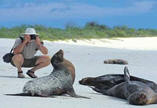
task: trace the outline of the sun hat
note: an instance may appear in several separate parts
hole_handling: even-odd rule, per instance
[[[25,34],[31,35],[33,34],[36,35],[40,35],[38,34],[37,34],[34,28],[26,28],[25,33],[22,34],[26,35]]]

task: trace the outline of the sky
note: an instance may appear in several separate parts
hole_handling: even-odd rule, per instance
[[[93,21],[97,23],[106,25],[110,27],[117,26],[125,25],[126,26],[136,28],[153,28],[157,29],[157,0],[0,0],[0,27],[11,27],[18,26],[22,24],[28,24],[30,25],[39,24],[50,27],[64,28],[67,24],[70,24],[79,26],[83,26],[88,22],[89,22]]]

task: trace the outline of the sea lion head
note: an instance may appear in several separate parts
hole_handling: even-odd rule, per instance
[[[56,53],[55,53],[51,59],[51,63],[54,67],[55,66],[63,62],[64,58],[64,53],[62,49],[61,49]]]
[[[130,104],[137,105],[146,105],[148,101],[147,96],[147,94],[146,93],[141,91],[142,92],[136,92],[130,95],[128,99]]]
[[[95,85],[94,81],[95,83],[95,78],[89,77],[85,78],[83,78],[83,79],[79,81],[79,84],[83,85],[94,86]]]

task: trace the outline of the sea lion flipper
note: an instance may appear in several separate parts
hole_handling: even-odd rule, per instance
[[[71,97],[80,98],[90,99],[90,98],[83,96],[77,95],[74,90],[72,86],[71,89],[70,87],[67,91],[67,95],[68,93]]]
[[[68,87],[70,88],[66,88],[66,90],[67,94],[71,96],[71,97],[75,97],[76,95],[76,94],[73,87]]]
[[[76,94],[75,92],[67,91],[67,95],[68,94],[72,97],[76,98],[80,98],[91,99],[89,97],[81,96]]]
[[[124,69],[124,77],[125,81],[128,81],[126,82],[130,81],[130,74],[127,66],[125,66]]]
[[[87,99],[91,99],[91,98],[83,96],[77,95],[76,94],[75,98],[82,98]]]
[[[94,87],[91,86],[90,88],[99,93],[106,95],[107,94],[107,90],[105,89],[101,89]]]
[[[91,86],[89,86],[90,88],[99,93],[101,93],[103,92],[99,89]]]

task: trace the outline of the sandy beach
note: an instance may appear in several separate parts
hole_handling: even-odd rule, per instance
[[[74,84],[74,88],[77,94],[92,98],[90,99],[73,98],[68,96],[56,96],[52,98],[48,97],[49,98],[33,97],[27,97],[7,96],[3,94],[8,94],[21,93],[23,87],[26,82],[33,79],[27,77],[23,79],[16,78],[17,74],[16,69],[9,64],[3,63],[2,57],[5,53],[9,52],[14,43],[15,39],[0,39],[0,71],[0,99],[1,105],[0,103],[0,108],[51,108],[49,107],[67,108],[114,108],[118,106],[120,108],[138,108],[139,106],[130,105],[126,100],[120,99],[99,94],[95,92],[88,87],[79,85],[78,81],[84,77],[105,75],[106,74],[123,74],[124,65],[103,64],[104,59],[112,59],[117,58],[127,60],[129,64],[127,65],[130,71],[130,74],[139,77],[143,78],[157,82],[157,65],[156,67],[157,61],[157,37],[145,37],[141,38],[126,38],[106,39],[96,40],[98,39],[84,40],[78,40],[74,41],[70,40],[64,41],[56,41],[52,42],[48,41],[44,41],[44,45],[49,49],[48,55],[51,56],[60,49],[63,49],[65,54],[65,58],[71,61],[75,65],[76,71],[76,79]],[[41,69],[36,72],[36,75],[40,77],[43,76],[48,75],[52,72],[53,68],[50,64],[48,67]],[[144,108],[156,108],[157,104],[153,104],[155,105],[151,105],[141,106]],[[24,73],[29,69],[23,68]],[[36,55],[40,55],[39,51]]]
[[[106,47],[108,48],[125,49],[140,50],[157,50],[157,37],[138,37],[136,38],[121,38],[105,39],[91,39],[75,40],[59,41],[55,41],[55,43],[63,43],[68,44],[88,46]]]

